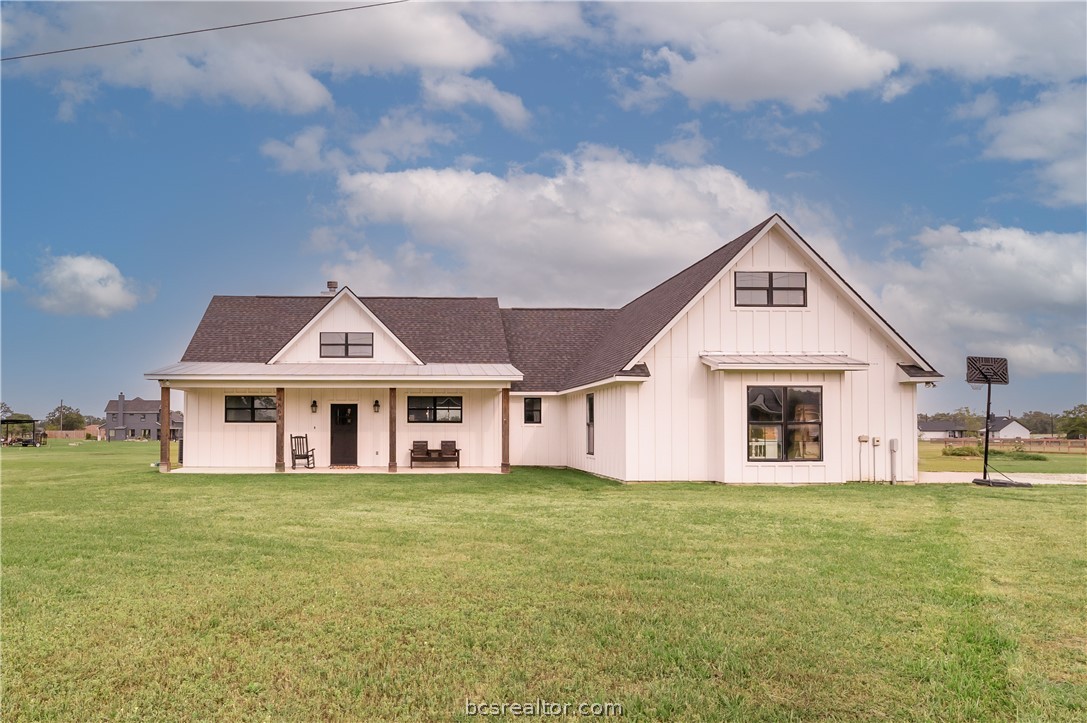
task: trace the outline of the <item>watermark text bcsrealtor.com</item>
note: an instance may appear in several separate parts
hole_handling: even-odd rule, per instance
[[[621,704],[608,702],[572,703],[547,701],[540,699],[528,701],[493,703],[483,702],[476,703],[466,697],[464,709],[465,714],[470,717],[483,716],[566,717],[572,716],[581,717],[621,717],[624,713]]]

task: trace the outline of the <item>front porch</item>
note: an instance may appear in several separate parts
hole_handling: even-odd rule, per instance
[[[368,468],[318,467],[311,469],[300,467],[293,469],[288,466],[285,470],[281,472],[269,467],[233,468],[229,469],[206,467],[177,467],[168,471],[172,474],[301,474],[305,475],[322,474],[359,474],[370,475],[391,474],[387,469],[375,467]],[[394,474],[401,475],[468,474],[503,474],[502,467],[477,467],[434,466],[423,468],[399,467]]]
[[[452,472],[489,474],[509,472],[509,385],[513,372],[457,365],[456,374],[432,374],[442,368],[422,367],[432,373],[409,375],[398,367],[402,384],[389,384],[376,368],[361,364],[354,368],[355,378],[325,379],[251,378],[242,383],[210,378],[161,380],[164,408],[171,388],[185,392],[184,413],[198,422],[186,435],[184,466],[177,471],[255,474],[299,472],[334,474],[370,474],[379,473],[442,474]],[[448,464],[410,465],[413,444],[426,442],[428,449],[438,449],[444,444],[456,445],[461,468]],[[291,469],[295,443],[300,455],[311,449],[313,469],[303,469],[305,455]],[[283,365],[269,365],[260,371],[284,373]],[[160,461],[160,471],[171,471],[165,461]]]

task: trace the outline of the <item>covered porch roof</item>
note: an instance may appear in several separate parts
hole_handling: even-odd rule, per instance
[[[407,383],[411,384],[431,382],[490,383],[506,384],[522,380],[523,374],[510,363],[446,363],[424,364],[367,362],[345,363],[279,363],[273,364],[242,362],[181,362],[147,372],[144,376],[148,379],[169,382],[211,383],[218,382],[242,383],[247,382],[266,384],[274,381],[293,384],[343,382]]]
[[[703,363],[711,369],[729,371],[862,371],[869,369],[869,363],[841,354],[736,354],[719,352],[707,353],[700,354]]]

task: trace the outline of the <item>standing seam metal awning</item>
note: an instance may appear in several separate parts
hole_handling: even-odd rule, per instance
[[[276,379],[323,382],[334,381],[488,381],[510,382],[523,380],[523,374],[511,364],[472,363],[468,364],[401,364],[364,362],[358,363],[281,363],[273,364],[230,362],[182,362],[145,373],[145,378],[155,380],[198,381],[265,381]]]
[[[863,361],[841,354],[707,354],[700,355],[703,363],[713,370],[736,371],[863,371],[868,369],[870,365]]]

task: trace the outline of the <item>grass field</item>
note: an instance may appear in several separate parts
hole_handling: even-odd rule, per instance
[[[570,471],[519,469],[509,476],[162,475],[148,467],[158,454],[154,445],[91,444],[2,451],[3,720],[464,720],[465,702],[619,703],[627,720],[1083,720],[1087,715],[1087,543],[1087,487],[992,489],[965,485],[768,488],[678,484],[622,486]]]
[[[1080,453],[1044,454],[1045,461],[1023,460],[1016,460],[994,455],[990,457],[990,466],[1007,473],[1087,474],[1087,455]],[[919,445],[919,471],[981,472],[982,464],[982,457],[966,457],[946,456],[942,454],[944,445],[940,442],[929,442],[921,441]]]

